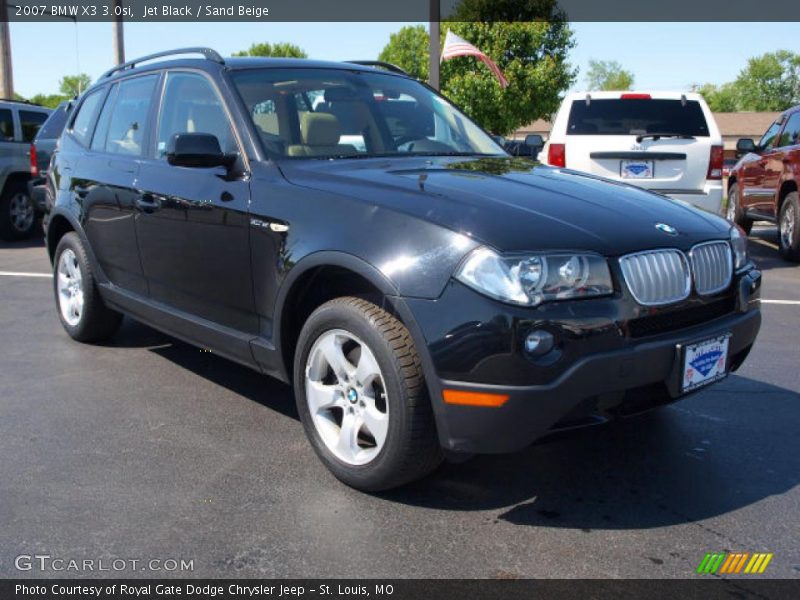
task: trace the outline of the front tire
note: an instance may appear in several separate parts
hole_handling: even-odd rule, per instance
[[[726,212],[726,216],[727,220],[739,226],[749,235],[753,225],[753,221],[745,216],[741,204],[739,196],[738,184],[734,183],[730,187],[728,195],[728,204]]]
[[[54,266],[54,291],[59,318],[64,328],[73,339],[82,342],[98,342],[110,338],[118,329],[122,318],[121,314],[106,307],[100,295],[88,258],[78,235],[72,231],[62,237],[56,248]]]
[[[6,241],[16,241],[26,239],[33,235],[37,221],[35,207],[32,199],[28,193],[26,184],[22,181],[8,184],[6,191],[0,199],[0,238]]]
[[[782,257],[788,260],[797,262],[800,261],[800,196],[797,191],[788,194],[781,205],[780,213],[778,221],[779,235],[779,251]]]
[[[294,386],[298,410],[307,435],[317,455],[332,473],[345,484],[364,491],[375,492],[399,486],[428,474],[440,464],[442,456],[421,364],[409,332],[400,321],[374,304],[354,297],[344,297],[330,301],[316,309],[305,323],[299,337],[294,366]]]

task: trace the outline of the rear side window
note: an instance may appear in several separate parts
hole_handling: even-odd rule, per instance
[[[92,128],[103,94],[104,90],[100,89],[92,92],[82,102],[72,123],[71,133],[81,144],[87,145],[91,136]]]
[[[14,141],[14,133],[13,118],[11,110],[7,109],[0,109],[0,141]]]
[[[699,102],[661,99],[593,99],[587,104],[585,100],[573,101],[567,128],[567,135],[637,135],[651,133],[658,133],[705,137],[709,136],[709,129]]]
[[[19,117],[22,130],[23,142],[31,142],[34,138],[43,124],[45,123],[48,117],[48,113],[36,111],[19,110]]]
[[[127,80],[120,83],[116,99],[108,127],[105,150],[109,152],[133,156],[142,156],[148,116],[154,89],[158,79],[158,75],[149,75]]]
[[[67,118],[66,105],[61,105],[51,113],[39,131],[38,136],[41,139],[55,139],[59,138],[64,128]]]
[[[800,112],[796,112],[791,115],[780,137],[779,146],[791,146],[800,144]]]

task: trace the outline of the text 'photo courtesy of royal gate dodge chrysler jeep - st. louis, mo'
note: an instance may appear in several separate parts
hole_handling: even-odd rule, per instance
[[[401,485],[430,473],[447,456],[517,451],[552,431],[634,413],[675,401],[741,367],[760,328],[760,273],[748,258],[744,233],[724,219],[632,185],[510,157],[495,141],[446,99],[392,66],[292,59],[224,58],[211,49],[192,49],[200,58],[174,58],[168,52],[115,67],[84,93],[72,111],[48,173],[46,244],[53,264],[55,301],[63,328],[76,340],[95,343],[115,334],[123,314],[293,385],[298,412],[314,451],[336,477],[357,489],[376,491]]]

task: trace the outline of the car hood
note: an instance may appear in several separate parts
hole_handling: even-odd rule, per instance
[[[651,248],[676,247],[686,249],[697,242],[727,237],[730,226],[721,218],[639,188],[577,172],[538,165],[526,159],[504,158],[393,158],[313,160],[286,160],[280,165],[285,177],[296,185],[358,199],[373,206],[405,213],[467,235],[502,252],[563,249],[596,251],[610,256]],[[657,228],[658,223],[678,230],[673,236]]]

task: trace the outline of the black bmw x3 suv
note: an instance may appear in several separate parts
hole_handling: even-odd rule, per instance
[[[54,266],[54,288],[59,317],[70,337],[85,342],[104,340],[117,330],[122,314],[294,385],[298,411],[315,452],[338,479],[369,492],[401,485],[434,470],[444,456],[515,451],[551,431],[630,414],[673,401],[739,368],[749,351],[760,327],[760,273],[748,259],[744,234],[721,218],[637,188],[508,156],[494,140],[446,99],[391,66],[289,59],[224,59],[212,50],[194,48],[154,55],[114,68],[84,93],[71,114],[48,175],[47,247]]]

